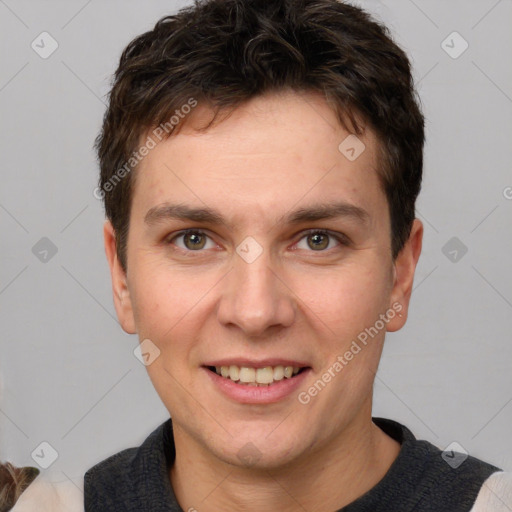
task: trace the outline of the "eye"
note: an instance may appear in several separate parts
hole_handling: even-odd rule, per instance
[[[197,251],[203,249],[210,249],[215,247],[215,243],[210,240],[210,246],[208,246],[208,242],[209,238],[203,231],[195,229],[189,229],[174,236],[170,239],[168,241],[169,244],[174,244],[181,249],[188,251]],[[182,244],[174,242],[181,239],[183,240]]]
[[[334,234],[324,230],[313,229],[308,231],[301,239],[297,247],[300,249],[311,249],[316,252],[322,252],[333,247],[331,243],[333,239],[339,245],[345,246],[349,245],[348,239],[343,234]],[[305,239],[306,247],[300,247],[300,242]]]
[[[340,233],[335,234],[325,230],[317,229],[311,229],[302,236],[296,247],[299,249],[311,249],[315,252],[323,252],[337,246],[349,246],[349,239]],[[198,252],[204,249],[213,249],[216,245],[204,231],[196,229],[188,229],[175,235],[167,240],[167,243],[175,245],[181,250],[191,252]],[[304,239],[306,246],[299,246]]]

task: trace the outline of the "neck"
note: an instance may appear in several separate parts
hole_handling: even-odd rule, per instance
[[[199,447],[179,428],[175,429],[176,459],[170,473],[171,482],[176,496],[183,510],[210,512],[221,510],[243,510],[248,512],[266,510],[279,510],[283,512],[296,512],[306,510],[314,510],[320,512],[330,512],[344,507],[374,487],[384,476],[399,453],[400,445],[371,422],[371,408],[365,415],[361,415],[330,443],[288,466],[271,469],[249,469],[237,467],[219,460],[206,457],[204,451]],[[180,450],[180,445],[186,449]]]

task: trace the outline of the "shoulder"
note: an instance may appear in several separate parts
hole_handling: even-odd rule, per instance
[[[73,483],[69,481],[61,482],[51,482],[47,481],[40,475],[30,484],[22,494],[12,509],[12,512],[83,512],[84,508],[84,500],[82,490]]]
[[[124,474],[126,469],[130,467],[140,448],[141,447],[134,447],[125,449],[108,457],[90,468],[85,474],[85,481],[103,474],[107,474],[113,477]]]
[[[106,458],[89,469],[85,474],[85,482],[89,481],[102,475],[108,475],[111,477],[120,477],[128,472],[126,471],[139,466],[144,458],[150,457],[156,453],[158,453],[164,449],[164,444],[167,440],[173,427],[170,418],[153,430],[140,446],[131,447],[118,452]]]
[[[93,481],[96,483],[101,481],[105,484],[114,483],[127,478],[131,471],[138,468],[141,464],[144,458],[158,450],[163,448],[163,440],[166,426],[170,425],[170,419],[156,428],[144,441],[140,446],[131,447],[118,452],[108,457],[91,467],[85,474],[84,480],[86,489]]]
[[[483,483],[473,507],[470,512],[509,512],[512,508],[512,472],[498,471],[489,476]]]
[[[377,419],[376,424],[402,444],[400,453],[388,472],[385,491],[389,491],[393,498],[400,492],[401,499],[417,512],[432,510],[456,512],[490,512],[495,509],[485,507],[477,509],[473,508],[484,489],[490,484],[504,486],[503,480],[499,477],[491,475],[502,473],[501,469],[485,461],[470,455],[466,452],[456,450],[457,446],[452,444],[444,450],[426,440],[418,440],[407,427],[391,420]],[[505,510],[511,512],[512,508]]]
[[[123,488],[130,485],[129,482],[130,478],[129,473],[135,458],[140,448],[133,447],[121,451],[107,458],[90,468],[84,475],[84,485],[86,494],[89,499],[95,499],[96,495],[111,496],[115,495],[116,489]]]
[[[423,497],[426,502],[434,503],[438,508],[435,510],[466,511],[476,512],[472,508],[479,494],[492,475],[502,471],[499,468],[485,461],[465,453],[461,453],[451,450],[444,450],[426,441],[418,441],[418,445],[422,445],[425,451],[424,464],[424,474],[423,483],[425,484]],[[490,512],[495,509],[485,508],[478,512]]]
[[[84,481],[85,505],[87,509],[96,510],[109,510],[121,503],[128,503],[133,507],[145,496],[154,491],[153,487],[160,485],[160,480],[164,480],[168,463],[167,457],[173,457],[174,447],[172,440],[172,424],[170,418],[154,430],[140,446],[128,448],[112,455],[93,466],[84,474]]]

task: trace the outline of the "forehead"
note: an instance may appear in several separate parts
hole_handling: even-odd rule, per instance
[[[310,203],[344,201],[368,211],[378,211],[387,205],[377,174],[378,139],[370,129],[356,138],[341,126],[334,112],[320,94],[287,92],[258,97],[239,107],[217,123],[204,132],[199,132],[195,129],[204,126],[211,120],[213,113],[206,106],[198,105],[178,133],[158,143],[139,164],[134,192],[132,212],[145,218],[149,210],[163,204],[177,202],[224,211],[241,223],[246,218],[284,218],[283,214],[294,206],[306,206]]]

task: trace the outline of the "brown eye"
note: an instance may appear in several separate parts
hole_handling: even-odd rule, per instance
[[[313,229],[306,232],[298,243],[297,248],[302,249],[311,250],[314,252],[323,252],[337,247],[339,249],[350,244],[347,237],[341,233],[333,233],[323,230]],[[305,245],[304,247],[303,240],[305,240]]]
[[[192,250],[196,249],[200,249],[204,248],[205,242],[206,242],[204,234],[196,232],[190,232],[192,233],[187,233],[183,235],[184,239],[184,243],[187,248]]]
[[[317,249],[322,250],[329,246],[329,235],[322,233],[317,232],[307,236],[308,242],[308,246],[316,251]]]
[[[170,244],[175,244],[179,248],[185,251],[192,251],[196,252],[206,248],[213,248],[215,245],[209,238],[205,233],[199,230],[189,230],[181,233],[175,236],[167,242]],[[210,246],[207,247],[208,242],[210,242]]]

